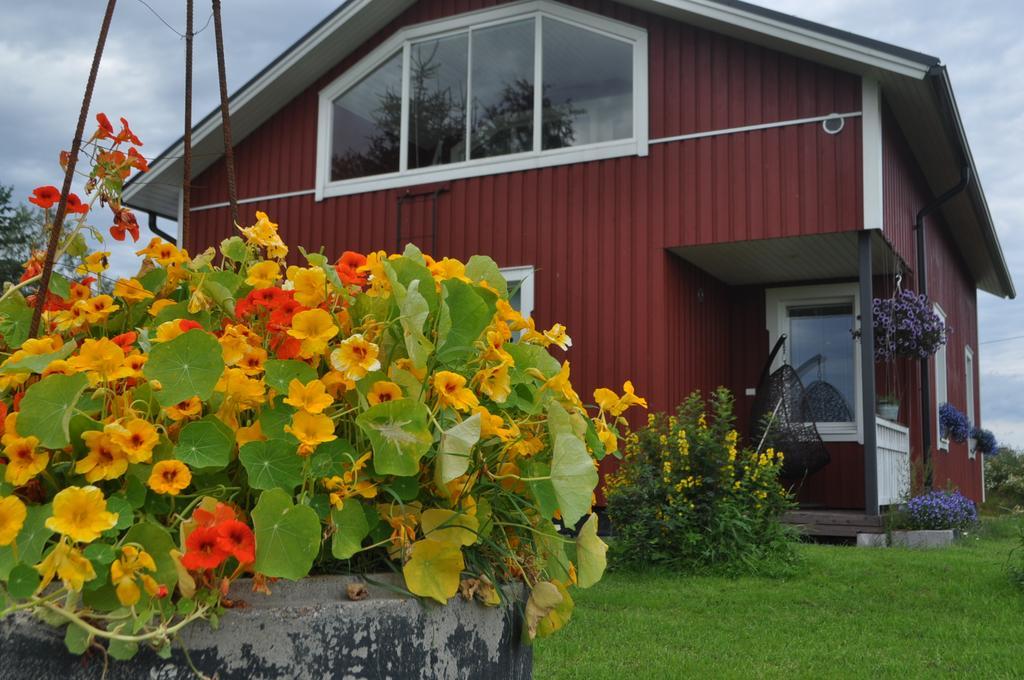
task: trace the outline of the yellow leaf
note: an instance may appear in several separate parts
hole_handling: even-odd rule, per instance
[[[402,567],[406,585],[412,593],[424,597],[430,597],[444,605],[459,589],[461,572],[465,568],[460,546],[427,538],[413,543],[410,560]]]
[[[529,638],[533,639],[537,636],[539,624],[552,610],[563,602],[563,596],[556,583],[552,582],[539,582],[533,588],[525,608],[525,616]]]
[[[431,509],[423,512],[421,518],[421,526],[425,537],[438,541],[455,545],[468,546],[473,544],[477,541],[479,524],[477,518],[473,516],[447,509]]]
[[[182,553],[177,550],[171,550],[170,555],[173,562],[178,576],[178,580],[177,584],[182,596],[187,599],[194,596],[196,589],[195,581],[191,575],[181,562]]]
[[[578,585],[582,588],[587,588],[597,583],[601,579],[607,564],[606,554],[609,547],[597,535],[598,519],[596,514],[591,514],[580,530],[576,540],[578,573]]]
[[[562,596],[562,601],[551,610],[538,624],[537,633],[540,637],[546,637],[563,628],[571,618],[574,607],[574,602],[571,597],[566,586],[559,582],[554,582],[559,592]]]

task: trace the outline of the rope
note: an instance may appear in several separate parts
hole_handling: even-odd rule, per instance
[[[233,222],[237,225],[239,221],[234,161],[228,100],[222,24],[220,6],[220,0],[212,0],[220,92],[222,123],[230,209]]]
[[[108,0],[95,51],[71,148],[67,165],[61,194],[49,239],[34,310],[30,326],[29,338],[36,337],[45,304],[67,208],[67,198],[70,191],[80,149],[100,61],[117,0]]]
[[[190,228],[190,215],[192,148],[192,123],[193,39],[193,0],[186,0],[185,71],[184,133],[183,138],[184,149],[183,160],[181,244],[184,248]]]

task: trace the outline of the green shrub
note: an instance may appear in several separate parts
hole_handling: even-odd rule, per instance
[[[792,506],[791,498],[777,480],[784,455],[771,449],[762,452],[738,446],[738,435],[734,428],[733,399],[728,390],[719,387],[706,406],[701,393],[693,393],[678,409],[676,415],[650,414],[647,426],[628,436],[624,464],[608,480],[608,511],[614,530],[613,563],[628,567],[663,567],[700,573],[779,573],[788,569],[795,559],[793,532],[779,522],[782,514]]]
[[[1018,586],[1024,589],[1024,524],[1021,524],[1018,529],[1019,537],[1019,544],[1011,551],[1009,565],[1010,577]]]
[[[987,505],[998,508],[1005,511],[1011,509],[1024,506],[1024,455],[1020,452],[1003,446],[997,455],[985,456],[984,461],[985,483],[987,495]]]

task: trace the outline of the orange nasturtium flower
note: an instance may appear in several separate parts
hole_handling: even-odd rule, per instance
[[[55,545],[53,549],[35,568],[42,576],[39,586],[39,590],[45,589],[52,581],[55,576],[59,576],[67,589],[77,592],[81,591],[85,582],[97,578],[93,565],[78,549],[71,546],[66,540],[62,539]]]
[[[337,439],[334,430],[334,424],[330,417],[322,414],[312,414],[305,411],[298,411],[293,415],[291,423],[283,429],[297,438],[300,443],[299,451],[300,455],[308,455],[320,444]]]
[[[105,430],[110,430],[112,441],[124,451],[130,463],[144,463],[151,460],[153,450],[159,441],[159,434],[154,426],[145,420],[138,418],[132,418],[117,425],[108,425]]]
[[[288,396],[284,399],[285,403],[312,414],[321,413],[335,401],[326,391],[326,387],[322,381],[315,379],[304,385],[297,379],[292,379],[289,385]]]
[[[403,397],[401,388],[397,383],[381,380],[374,383],[367,395],[367,400],[370,405],[377,405],[381,403],[397,400]]]
[[[368,372],[379,370],[381,365],[378,359],[379,349],[377,345],[365,339],[362,334],[354,334],[346,339],[330,355],[331,366],[343,374],[350,380],[358,380],[364,377]]]
[[[434,377],[433,384],[435,392],[441,404],[446,406],[450,406],[460,411],[470,411],[479,405],[477,398],[470,389],[466,388],[466,378],[458,374],[448,371],[438,371]]]
[[[7,546],[13,543],[21,530],[27,515],[27,510],[23,502],[17,496],[0,497],[0,546]]]
[[[150,489],[159,494],[175,496],[190,485],[192,477],[191,472],[185,463],[173,459],[156,462],[146,483]]]
[[[28,201],[44,209],[48,209],[60,201],[60,191],[54,186],[48,185],[35,188]]]
[[[141,572],[147,571],[155,573],[157,569],[154,559],[150,554],[134,546],[128,545],[121,548],[121,556],[111,564],[110,569],[111,583],[116,586],[116,595],[123,606],[130,607],[137,603],[142,595],[137,580],[141,582],[147,593],[151,596],[155,596],[159,590],[159,585],[152,576]]]
[[[313,309],[301,312],[293,316],[291,328],[287,331],[288,335],[301,341],[300,356],[307,358],[318,356],[326,350],[328,341],[338,334],[339,330],[330,314],[322,309]]]
[[[51,530],[66,536],[73,541],[87,543],[94,541],[104,532],[114,527],[119,516],[106,510],[106,501],[101,490],[94,486],[77,487],[70,486],[57,493],[53,500],[53,515],[45,521],[45,526]]]
[[[172,420],[177,421],[195,417],[201,414],[203,407],[203,403],[198,397],[194,396],[188,399],[169,407],[163,409],[164,413]]]

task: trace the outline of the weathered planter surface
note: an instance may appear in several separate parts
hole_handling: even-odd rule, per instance
[[[951,545],[954,541],[954,532],[951,528],[946,530],[926,530],[892,531],[892,545],[901,547],[914,548],[939,548]]]
[[[352,577],[313,577],[296,583],[276,582],[271,596],[252,593],[247,581],[236,582],[230,595],[247,603],[228,612],[215,632],[203,621],[188,627],[181,636],[195,666],[205,674],[222,680],[321,679],[481,678],[518,680],[532,678],[532,649],[520,643],[522,624],[515,602],[497,609],[456,598],[445,607],[401,596],[385,588],[369,585],[370,598],[355,602],[347,600],[345,589]],[[103,655],[75,656],[66,651],[62,632],[21,613],[0,622],[0,678],[66,678],[71,679],[100,678],[103,670]],[[112,661],[106,677],[112,680],[149,678],[163,680],[194,678],[181,650],[176,647],[170,660],[161,659],[145,648],[130,662]],[[377,576],[373,580],[397,582],[391,576]]]

